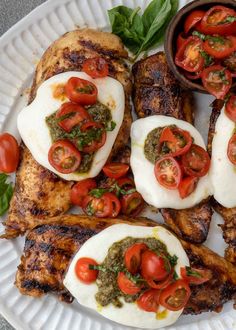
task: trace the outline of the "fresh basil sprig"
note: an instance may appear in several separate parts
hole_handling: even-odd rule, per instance
[[[12,197],[13,193],[13,187],[11,183],[8,183],[8,180],[9,176],[3,173],[0,173],[0,216],[1,216],[8,210],[10,201]]]
[[[135,56],[137,58],[141,53],[157,46],[163,41],[165,31],[171,19],[177,11],[179,2],[178,0],[153,0],[144,11],[143,16],[139,15],[140,8],[132,9],[125,6],[118,6],[108,11],[109,20],[112,27],[112,32],[120,37],[125,45]]]

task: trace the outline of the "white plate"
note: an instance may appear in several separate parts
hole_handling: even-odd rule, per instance
[[[107,9],[123,4],[129,6],[145,8],[149,0],[50,0],[35,10],[9,30],[5,35],[0,38],[0,130],[10,132],[17,136],[16,123],[16,115],[27,101],[26,88],[30,86],[34,68],[46,48],[56,39],[67,31],[72,30],[79,26],[87,26],[105,30],[109,30],[107,14]],[[24,237],[9,241],[5,240],[0,240],[0,311],[16,329],[31,330],[35,329],[46,330],[118,330],[131,329],[109,321],[101,317],[94,312],[81,307],[75,302],[71,305],[64,304],[51,295],[38,299],[20,295],[14,284],[15,274],[23,249]],[[220,314],[212,313],[204,313],[198,316],[182,316],[176,324],[167,330],[227,330],[236,329],[236,316],[231,303],[227,303]],[[213,100],[209,96],[197,94],[196,123],[206,138],[210,112],[209,104]],[[225,247],[222,237],[221,230],[217,227],[217,223],[222,221],[215,214],[212,221],[207,245],[222,255]],[[180,0],[181,7],[188,1]]]

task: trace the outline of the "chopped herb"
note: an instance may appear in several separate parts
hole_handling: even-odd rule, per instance
[[[204,58],[205,62],[204,64],[206,68],[207,67],[209,66],[214,62],[214,58],[208,54],[204,51],[200,51],[201,56]]]
[[[236,16],[229,16],[223,21],[218,23],[218,25],[226,23],[231,23],[236,21]]]
[[[106,129],[105,127],[106,131],[113,131],[115,129],[116,125],[117,124],[113,121],[112,121],[108,123],[107,122]]]
[[[87,205],[86,210],[86,214],[90,216],[93,216],[95,212],[94,208],[92,207],[91,202]]]
[[[197,36],[198,37],[202,40],[204,41],[206,37],[205,34],[203,34],[197,31],[193,31],[192,34],[193,36]]]
[[[178,274],[176,272],[175,270],[173,276],[174,280],[178,280],[179,278]]]
[[[3,173],[0,173],[0,216],[2,216],[8,210],[11,198],[12,198],[13,192],[13,188],[12,184],[8,182],[9,176]]]
[[[94,197],[98,198],[102,197],[104,193],[108,192],[108,189],[100,188],[94,188],[96,189],[92,189],[89,193],[89,195],[93,196]]]
[[[172,256],[168,255],[168,258],[170,263],[172,267],[176,267],[175,266],[177,263],[178,257],[175,255]]]
[[[187,276],[193,276],[198,278],[202,278],[203,276],[198,272],[194,270],[190,267],[187,266],[185,267],[186,269]]]

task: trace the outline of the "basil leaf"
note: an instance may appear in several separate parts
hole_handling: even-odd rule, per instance
[[[13,192],[13,188],[11,183],[7,183],[7,180],[9,176],[3,173],[0,173],[0,216],[2,216],[8,210],[11,198],[12,198]]]
[[[92,197],[98,198],[102,197],[104,193],[105,193],[109,190],[102,188],[94,188],[96,189],[92,189],[89,193],[89,195],[94,196]]]

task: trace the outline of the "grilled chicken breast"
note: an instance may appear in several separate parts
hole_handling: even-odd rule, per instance
[[[36,227],[29,232],[26,238],[24,250],[16,276],[16,285],[22,294],[39,297],[47,293],[54,293],[58,295],[60,299],[67,302],[71,302],[73,298],[63,285],[63,279],[72,257],[86,240],[101,230],[113,224],[120,223],[124,223],[149,226],[156,226],[155,222],[148,219],[100,219],[92,217],[73,215],[63,215],[58,217],[47,220],[47,223]],[[202,285],[192,286],[192,293],[189,301],[185,309],[185,314],[196,314],[205,311],[218,310],[222,307],[223,303],[233,298],[236,293],[236,268],[224,259],[204,246],[199,246],[180,240],[190,260],[191,267],[205,269],[210,280]]]
[[[69,32],[54,42],[43,55],[36,69],[33,83],[30,94],[29,103],[34,100],[38,88],[44,81],[57,74],[67,71],[81,71],[82,65],[86,59],[96,57],[103,57],[108,62],[109,68],[109,75],[122,83],[125,92],[126,100],[124,119],[111,153],[110,158],[113,158],[124,148],[128,141],[131,122],[131,116],[129,100],[131,91],[131,84],[129,71],[125,61],[128,55],[119,38],[111,33],[101,32],[90,29],[82,29]],[[69,196],[72,183],[64,181],[36,163],[29,151],[26,147],[22,146],[21,161],[17,174],[14,195],[11,202],[8,217],[6,221],[6,227],[5,234],[1,237],[8,238],[12,238],[24,233],[28,229],[33,227],[37,222],[39,218],[43,221],[43,217],[49,217],[61,214],[68,210],[70,206],[70,198]]]
[[[164,52],[160,52],[134,64],[132,71],[134,76],[134,85],[133,98],[134,104],[138,117],[143,117],[151,115],[167,115],[193,123],[193,97],[190,91],[184,91],[176,80],[168,67]],[[180,237],[191,242],[197,243],[201,243],[206,240],[212,215],[212,211],[209,200],[207,200],[194,207],[184,210],[162,209],[161,212],[166,224]]]

